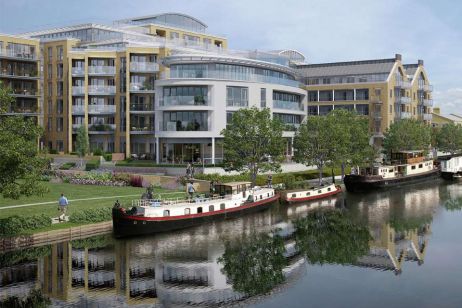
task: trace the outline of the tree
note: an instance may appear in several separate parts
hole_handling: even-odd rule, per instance
[[[221,135],[223,135],[224,163],[226,169],[241,172],[249,172],[251,177],[252,184],[255,185],[257,175],[259,172],[272,171],[276,172],[280,170],[280,164],[283,160],[284,140],[282,136],[283,128],[283,124],[279,121],[271,118],[270,110],[266,108],[261,110],[255,107],[249,108],[241,109],[233,114],[232,119],[226,129],[222,130]]]
[[[294,138],[294,161],[310,166],[315,165],[319,173],[319,185],[322,185],[322,173],[325,166],[332,167],[341,163],[345,156],[349,142],[349,133],[343,126],[332,114],[327,116],[312,116],[307,118],[306,122],[301,124],[299,129]]]
[[[427,151],[431,143],[431,127],[421,121],[414,119],[405,119],[392,123],[384,135],[383,147],[386,153],[405,151],[420,150]]]
[[[436,131],[435,138],[436,146],[440,151],[444,152],[448,152],[453,155],[458,152],[462,150],[462,126],[456,125],[454,123],[450,123],[442,126],[441,128]]]
[[[89,143],[88,134],[85,127],[83,125],[78,128],[77,132],[76,141],[76,151],[81,160],[80,164],[83,165],[83,157],[85,157],[85,155],[89,153]]]
[[[39,181],[42,171],[46,169],[47,165],[46,160],[38,156],[38,151],[37,140],[42,134],[42,129],[35,124],[33,119],[28,119],[21,116],[12,116],[3,114],[8,110],[9,105],[14,102],[9,89],[6,89],[0,82],[0,184],[0,193],[6,198],[12,198],[17,199],[22,195],[30,196],[35,194],[39,195],[47,190]]]

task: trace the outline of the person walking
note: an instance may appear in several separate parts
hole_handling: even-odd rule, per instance
[[[189,178],[191,177],[191,165],[189,162],[186,169],[186,177]]]
[[[69,204],[68,200],[64,195],[62,192],[60,199],[59,197],[58,205],[59,203],[59,207],[58,209],[61,214],[58,218],[59,218],[59,222],[64,221],[65,221],[65,216],[67,209],[68,204]]]
[[[193,185],[193,181],[190,181],[187,186],[187,190],[189,197],[190,201],[193,197],[193,195],[195,191],[195,189]]]
[[[193,164],[191,167],[191,178],[194,178],[195,176],[195,168]]]
[[[267,184],[269,188],[272,188],[272,174],[268,174],[267,179]]]

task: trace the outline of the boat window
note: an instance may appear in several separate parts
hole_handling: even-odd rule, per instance
[[[310,196],[310,192],[308,192],[307,191],[306,196]]]
[[[416,166],[414,165],[412,166],[411,167],[412,170],[416,169]]]
[[[220,210],[225,210],[225,203],[221,203],[223,204],[220,204]]]
[[[190,208],[185,208],[185,215],[190,215],[191,213]]]
[[[271,194],[267,193],[267,197],[270,197],[270,195]]]
[[[202,207],[198,207],[197,209],[197,213],[202,213],[203,211]]]
[[[389,169],[388,171],[391,173],[395,172],[394,171],[394,169]]]
[[[419,164],[419,168],[423,168],[423,164]]]
[[[214,205],[210,205],[209,208],[209,212],[213,212],[214,210]]]
[[[260,201],[262,199],[262,195],[260,195]]]
[[[165,217],[171,216],[170,215],[170,211],[169,210],[164,210],[163,215]]]
[[[296,196],[296,194],[292,194],[292,198],[295,198]]]
[[[328,188],[328,191],[331,191],[331,188]]]
[[[318,190],[318,193],[321,193],[321,190]]]

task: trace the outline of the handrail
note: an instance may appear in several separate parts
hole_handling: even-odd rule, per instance
[[[215,200],[221,200],[230,199],[229,196],[220,196],[216,197],[212,197],[206,198],[198,197],[190,199],[182,199],[178,198],[162,199],[163,200],[157,199],[142,199],[132,200],[132,206],[138,206],[150,207],[150,205],[148,204],[155,203],[159,203],[159,206],[168,205],[173,205],[183,203],[204,203]]]

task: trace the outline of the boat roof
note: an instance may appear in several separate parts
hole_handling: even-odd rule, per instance
[[[437,160],[442,161],[450,160],[451,158],[460,157],[462,156],[462,153],[458,153],[453,155],[449,155],[439,156],[437,159]]]
[[[236,182],[220,183],[216,185],[232,186],[235,186],[247,184],[251,184],[251,182],[249,181],[239,181],[241,182]]]
[[[397,151],[393,153],[397,153],[408,154],[423,153],[423,151],[421,150],[404,150],[402,151]]]

